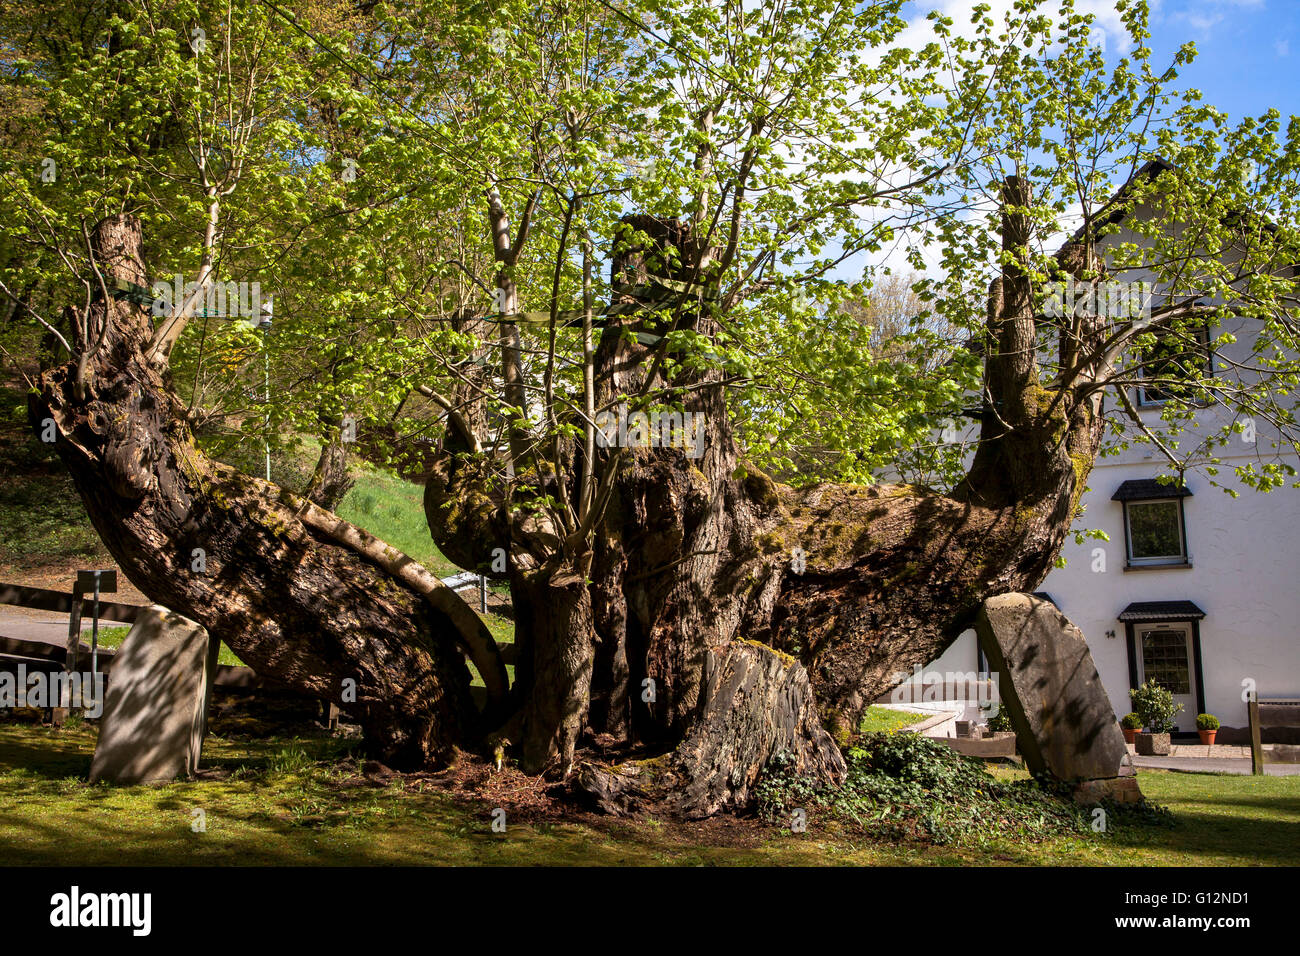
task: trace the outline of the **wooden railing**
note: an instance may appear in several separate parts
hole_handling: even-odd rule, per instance
[[[1262,742],[1262,731],[1266,728],[1300,728],[1300,699],[1289,699],[1277,698],[1260,700],[1253,692],[1248,702],[1248,715],[1252,768],[1252,773],[1256,775],[1264,775],[1265,753]],[[1288,762],[1285,757],[1277,762]],[[1271,745],[1276,749],[1279,745]]]

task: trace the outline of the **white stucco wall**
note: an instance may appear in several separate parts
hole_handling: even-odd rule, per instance
[[[1125,626],[1116,616],[1132,602],[1191,600],[1207,614],[1199,624],[1205,707],[1229,727],[1247,725],[1242,680],[1253,679],[1261,697],[1300,697],[1300,490],[1285,487],[1265,494],[1240,487],[1237,499],[1210,485],[1205,475],[1189,474],[1186,482],[1193,494],[1184,501],[1190,567],[1125,569],[1123,507],[1109,498],[1124,480],[1155,477],[1162,470],[1155,459],[1127,464],[1099,464],[1090,476],[1083,525],[1107,532],[1111,541],[1086,540],[1080,545],[1069,539],[1063,551],[1067,566],[1052,571],[1039,590],[1047,592],[1087,638],[1098,671],[1118,717],[1129,711],[1129,667]],[[927,671],[962,672],[976,669],[977,650],[973,631],[967,631]],[[1180,715],[1180,729],[1194,730],[1194,712]]]
[[[1210,485],[1205,475],[1188,474],[1187,485],[1194,495],[1184,500],[1190,567],[1125,570],[1122,504],[1108,500],[1123,480],[1152,477],[1161,471],[1158,461],[1099,465],[1090,476],[1085,525],[1107,531],[1111,541],[1068,541],[1063,552],[1067,566],[1053,571],[1042,586],[1086,636],[1104,684],[1119,715],[1128,712],[1129,671],[1125,627],[1116,617],[1131,601],[1191,600],[1207,614],[1200,627],[1205,706],[1227,726],[1245,726],[1242,680],[1253,679],[1261,697],[1300,695],[1300,489],[1282,488],[1266,494],[1240,488],[1237,499]],[[1104,559],[1104,570],[1093,571],[1096,548]],[[1182,729],[1194,729],[1192,713],[1179,722]]]
[[[1074,527],[1104,530],[1110,541],[1068,539],[1063,552],[1067,565],[1052,572],[1038,590],[1047,592],[1087,638],[1103,682],[1118,716],[1129,712],[1129,666],[1125,626],[1116,616],[1132,602],[1189,600],[1207,614],[1200,624],[1204,706],[1227,726],[1246,726],[1243,680],[1253,680],[1261,697],[1300,697],[1300,489],[1285,487],[1264,494],[1242,486],[1233,475],[1233,466],[1282,460],[1296,465],[1296,454],[1279,455],[1276,431],[1261,418],[1254,421],[1255,441],[1249,444],[1239,436],[1214,453],[1222,461],[1215,476],[1203,468],[1190,470],[1185,477],[1192,496],[1184,500],[1189,567],[1126,569],[1122,503],[1109,500],[1123,481],[1171,474],[1170,465],[1154,446],[1135,444],[1095,463],[1082,503],[1086,510]],[[1238,340],[1218,348],[1215,375],[1232,378],[1231,362],[1251,363],[1252,323],[1231,317],[1214,333],[1232,332]],[[929,669],[945,671],[974,668],[977,650],[973,632],[967,632]],[[1215,406],[1196,415],[1208,433],[1240,417]],[[1115,396],[1106,396],[1103,412],[1110,419],[1125,416]],[[1140,415],[1149,426],[1162,432],[1158,408],[1141,408]],[[1199,443],[1195,428],[1179,438],[1180,449],[1193,451]],[[1126,228],[1110,241],[1150,245]],[[1117,277],[1124,281],[1153,279],[1146,270],[1130,270]],[[1195,710],[1180,716],[1180,729],[1194,730]],[[964,423],[965,439],[973,443],[978,431],[973,423]],[[1105,570],[1094,570],[1096,548],[1102,549]],[[1235,500],[1214,483],[1239,491]],[[1158,292],[1154,304],[1160,306],[1167,300]],[[1129,423],[1130,436],[1139,430]]]

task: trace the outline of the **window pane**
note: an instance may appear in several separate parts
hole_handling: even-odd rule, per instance
[[[1145,503],[1130,503],[1128,509],[1132,557],[1136,559],[1166,557],[1181,557],[1183,553],[1180,538],[1180,503],[1176,501],[1158,501]]]
[[[1186,634],[1181,630],[1153,630],[1144,632],[1142,636],[1142,656],[1144,679],[1155,681],[1174,695],[1190,694],[1190,678]]]
[[[1189,401],[1195,397],[1190,385],[1209,372],[1208,340],[1204,329],[1165,332],[1144,355],[1143,374],[1145,378],[1155,380],[1159,383],[1143,389],[1142,400],[1147,403],[1160,403],[1172,400]]]

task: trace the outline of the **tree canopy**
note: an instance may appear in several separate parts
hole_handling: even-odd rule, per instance
[[[988,593],[1035,586],[1057,555],[1100,443],[1151,442],[1175,470],[1209,466],[1249,428],[1255,459],[1231,459],[1238,480],[1265,490],[1294,480],[1299,122],[1272,111],[1234,121],[1176,83],[1192,47],[1153,64],[1146,3],[1117,0],[1125,36],[1101,46],[1094,21],[1068,0],[908,24],[900,0],[506,0],[490,3],[350,3],[339,0],[105,1],[90,10],[0,6],[5,110],[0,135],[0,289],[7,303],[0,344],[33,383],[33,413],[60,421],[61,449],[106,536],[158,595],[244,633],[242,653],[319,691],[353,664],[375,677],[368,703],[383,745],[418,762],[444,752],[468,718],[453,638],[493,677],[499,731],[522,745],[527,767],[571,769],[583,730],[678,743],[697,809],[731,800],[717,722],[734,719],[706,702],[717,675],[762,672],[766,697],[808,766],[836,772],[821,724],[843,734],[896,671],[941,652]],[[511,581],[524,655],[509,701],[487,632],[407,560],[337,518],[190,455],[240,437],[310,433],[336,449],[354,430],[358,451],[426,481],[425,513],[436,542],[453,561]],[[313,598],[378,568],[437,613],[372,598],[362,642]],[[159,548],[203,534],[223,561],[259,559],[220,608]],[[747,739],[725,759],[759,767],[779,741]],[[403,619],[401,667],[375,651]],[[627,691],[645,679],[663,688],[647,711]],[[275,586],[297,595],[280,614],[257,595]],[[866,489],[887,469],[926,485]],[[807,669],[785,673],[753,646],[790,655]],[[123,501],[162,494],[150,512],[101,495],[102,481]],[[1159,399],[1158,417],[1134,407],[1134,386]],[[247,528],[228,506],[233,496],[254,516]]]

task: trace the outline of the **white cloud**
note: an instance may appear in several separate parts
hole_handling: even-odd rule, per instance
[[[1098,32],[1105,49],[1118,49],[1126,45],[1127,33],[1113,0],[1077,0],[1076,9],[1080,14],[1091,14],[1094,18],[1093,29]],[[928,5],[953,21],[953,34],[971,39],[976,34],[971,19],[974,0],[939,0]],[[911,21],[899,40],[902,45],[918,49],[933,38],[932,27],[926,16],[928,8]],[[1015,7],[1015,0],[985,0],[991,8],[985,16],[991,17],[995,24],[1002,24],[1007,13]],[[1153,12],[1158,6],[1159,0],[1152,3]],[[1054,13],[1048,4],[1045,8]]]
[[[1203,42],[1211,40],[1217,28],[1221,29],[1226,22],[1230,25],[1230,18],[1243,10],[1264,8],[1264,0],[1184,0],[1180,7],[1169,9],[1164,20],[1170,24],[1186,25],[1195,33],[1194,39]],[[1156,19],[1153,15],[1152,22],[1156,24]]]

